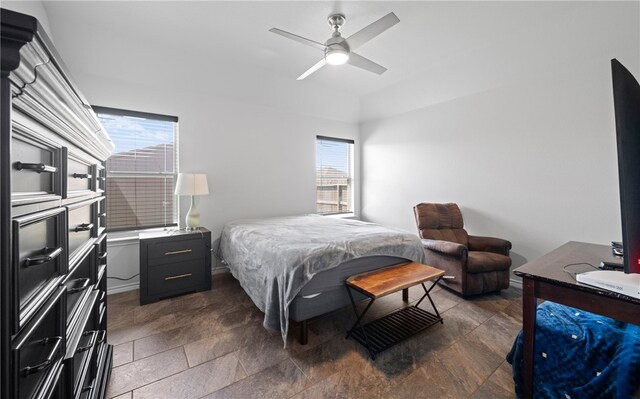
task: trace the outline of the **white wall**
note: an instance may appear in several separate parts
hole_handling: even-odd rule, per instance
[[[210,229],[216,246],[223,223],[234,219],[310,213],[315,212],[315,136],[322,135],[358,139],[358,124],[331,121],[282,111],[271,108],[226,100],[187,91],[167,90],[161,86],[145,87],[84,74],[76,74],[74,78],[92,104],[178,116],[180,171],[207,173],[210,195],[197,198],[202,225]],[[131,249],[121,243],[109,248],[109,274],[126,278],[138,272],[136,242]],[[188,199],[183,197],[180,223],[184,226],[184,216],[188,209]],[[110,290],[129,284],[110,279]]]
[[[315,211],[315,135],[324,135],[358,139],[358,124],[339,122],[284,112],[270,108],[226,100],[187,91],[166,91],[160,86],[147,87],[135,86],[84,74],[78,74],[74,77],[91,104],[179,116],[179,159],[181,172],[207,172],[211,195],[197,198],[203,224],[217,234],[224,222],[238,218],[306,213]],[[188,209],[187,198],[183,210]]]
[[[107,276],[112,278],[107,278],[107,288],[108,294],[127,291],[139,288],[140,277],[136,275],[139,273],[139,261],[140,257],[139,246],[139,241],[137,236],[122,240],[114,240],[112,233],[108,237],[107,263],[108,261]],[[124,280],[119,280],[112,277],[116,277]]]
[[[180,167],[183,172],[207,172],[211,195],[199,199],[202,222],[217,237],[224,222],[237,218],[311,212],[314,208],[314,136],[318,134],[360,139],[355,158],[364,172],[356,177],[356,203],[365,219],[415,232],[412,207],[422,201],[455,201],[461,205],[469,232],[506,237],[514,242],[514,264],[519,265],[570,239],[604,243],[620,237],[617,177],[609,59],[617,56],[636,76],[640,78],[640,2],[601,2],[539,3],[550,8],[534,29],[504,33],[502,40],[461,50],[457,57],[441,59],[433,53],[434,63],[422,66],[423,73],[364,97],[359,103],[341,91],[339,101],[330,89],[282,79],[263,79],[260,73],[250,73],[248,66],[214,63],[205,58],[196,60],[165,52],[167,48],[142,26],[139,36],[123,37],[110,26],[97,26],[81,13],[64,18],[72,5],[13,2],[3,2],[3,6],[36,15],[47,28],[46,11],[51,12],[52,27],[57,47],[82,91],[93,104],[179,116],[180,120]],[[129,243],[109,248],[109,273],[126,278],[138,272],[137,249]],[[125,57],[106,57],[112,49],[124,49]],[[234,79],[219,79],[233,74],[237,68],[247,68]],[[109,38],[105,46],[92,46],[96,38]],[[91,15],[89,3],[77,5]],[[77,31],[91,31],[92,35],[78,35]],[[359,114],[362,125],[355,124]]]
[[[203,226],[211,230],[215,249],[223,224],[233,219],[309,213],[315,212],[315,135],[333,136],[357,140],[359,104],[357,97],[346,92],[336,101],[336,91],[283,77],[264,79],[255,69],[229,62],[204,58],[209,52],[201,52],[202,58],[194,59],[182,54],[168,53],[164,42],[158,40],[143,29],[134,37],[125,37],[110,23],[106,26],[94,23],[90,17],[82,18],[84,11],[89,16],[106,4],[83,2],[73,5],[60,3],[16,2],[20,11],[33,14],[47,23],[44,27],[58,39],[56,46],[78,86],[91,104],[175,116],[179,117],[179,171],[207,173],[210,195],[197,198]],[[109,275],[127,278],[138,273],[138,241],[134,240],[109,241]],[[114,292],[135,287],[138,277],[129,281],[109,280],[109,291]],[[188,210],[188,197],[181,200],[180,225],[184,226],[184,216]],[[355,186],[356,215],[359,211],[359,188]],[[48,29],[47,12],[55,23]],[[95,40],[101,40],[106,46],[94,46]],[[355,160],[359,165],[359,150],[356,148]],[[86,36],[77,33],[91,31]],[[358,169],[354,180],[360,178]],[[134,3],[126,5],[129,10]]]
[[[569,240],[584,241],[606,244],[621,237],[615,132],[609,59],[616,57],[640,78],[640,8],[638,2],[608,7],[602,4],[588,5],[545,25],[546,32],[532,32],[530,37],[539,39],[520,51],[533,51],[540,57],[549,57],[528,67],[516,61],[493,64],[494,73],[483,67],[492,61],[479,57],[475,63],[450,71],[459,76],[476,73],[475,67],[481,68],[491,84],[484,88],[481,78],[472,88],[461,89],[461,85],[452,85],[456,93],[442,93],[442,102],[429,94],[429,77],[405,90],[404,110],[397,100],[402,91],[397,87],[378,93],[363,101],[363,114],[374,115],[388,103],[399,114],[361,124],[362,166],[362,217],[368,220],[416,231],[412,207],[419,202],[457,202],[461,207],[467,229],[471,234],[499,236],[513,241],[514,267],[537,257]]]

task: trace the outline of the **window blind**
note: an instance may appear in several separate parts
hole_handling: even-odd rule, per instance
[[[177,225],[178,216],[177,203],[174,191],[177,173],[177,153],[178,121],[177,117],[100,107],[93,107],[104,128],[115,144],[114,154],[106,161],[107,181],[106,187],[107,201],[107,230],[128,230]]]
[[[325,215],[330,214],[353,213],[353,173],[354,167],[353,150],[354,144],[353,140],[321,136],[317,136],[316,141],[316,212]]]

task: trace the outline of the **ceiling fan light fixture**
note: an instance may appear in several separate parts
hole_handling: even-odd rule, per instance
[[[328,64],[333,65],[341,65],[346,63],[349,59],[349,52],[342,48],[334,48],[330,49],[328,48],[325,54],[325,60]]]
[[[287,38],[296,41],[323,51],[324,57],[298,77],[297,80],[302,80],[326,65],[341,65],[347,63],[355,67],[380,75],[388,69],[352,51],[356,49],[401,21],[392,11],[381,18],[363,28],[347,38],[343,38],[340,29],[346,20],[343,14],[334,14],[329,16],[328,21],[333,30],[332,36],[324,44],[298,35],[275,28],[270,29],[269,31]]]

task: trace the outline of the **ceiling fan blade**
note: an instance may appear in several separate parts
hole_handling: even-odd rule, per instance
[[[346,39],[351,50],[355,49],[382,33],[396,24],[401,20],[392,12],[383,17],[355,33]]]
[[[321,68],[327,64],[324,58],[310,68],[297,78],[297,80],[301,80],[304,79]]]
[[[355,53],[351,52],[348,59],[347,63],[352,65],[380,75],[388,69],[370,60]]]
[[[321,43],[314,41],[292,33],[281,30],[277,28],[271,28],[269,31],[290,39],[294,40],[318,49],[324,51],[325,49],[325,45]]]

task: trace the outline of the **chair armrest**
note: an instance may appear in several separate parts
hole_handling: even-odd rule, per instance
[[[491,252],[500,254],[508,256],[512,245],[510,241],[498,238],[478,236],[474,236],[468,235],[469,249],[475,251]]]
[[[422,239],[421,241],[424,249],[428,249],[432,251],[451,256],[458,258],[466,257],[468,250],[464,245],[458,243],[446,241],[438,240],[426,239]]]

